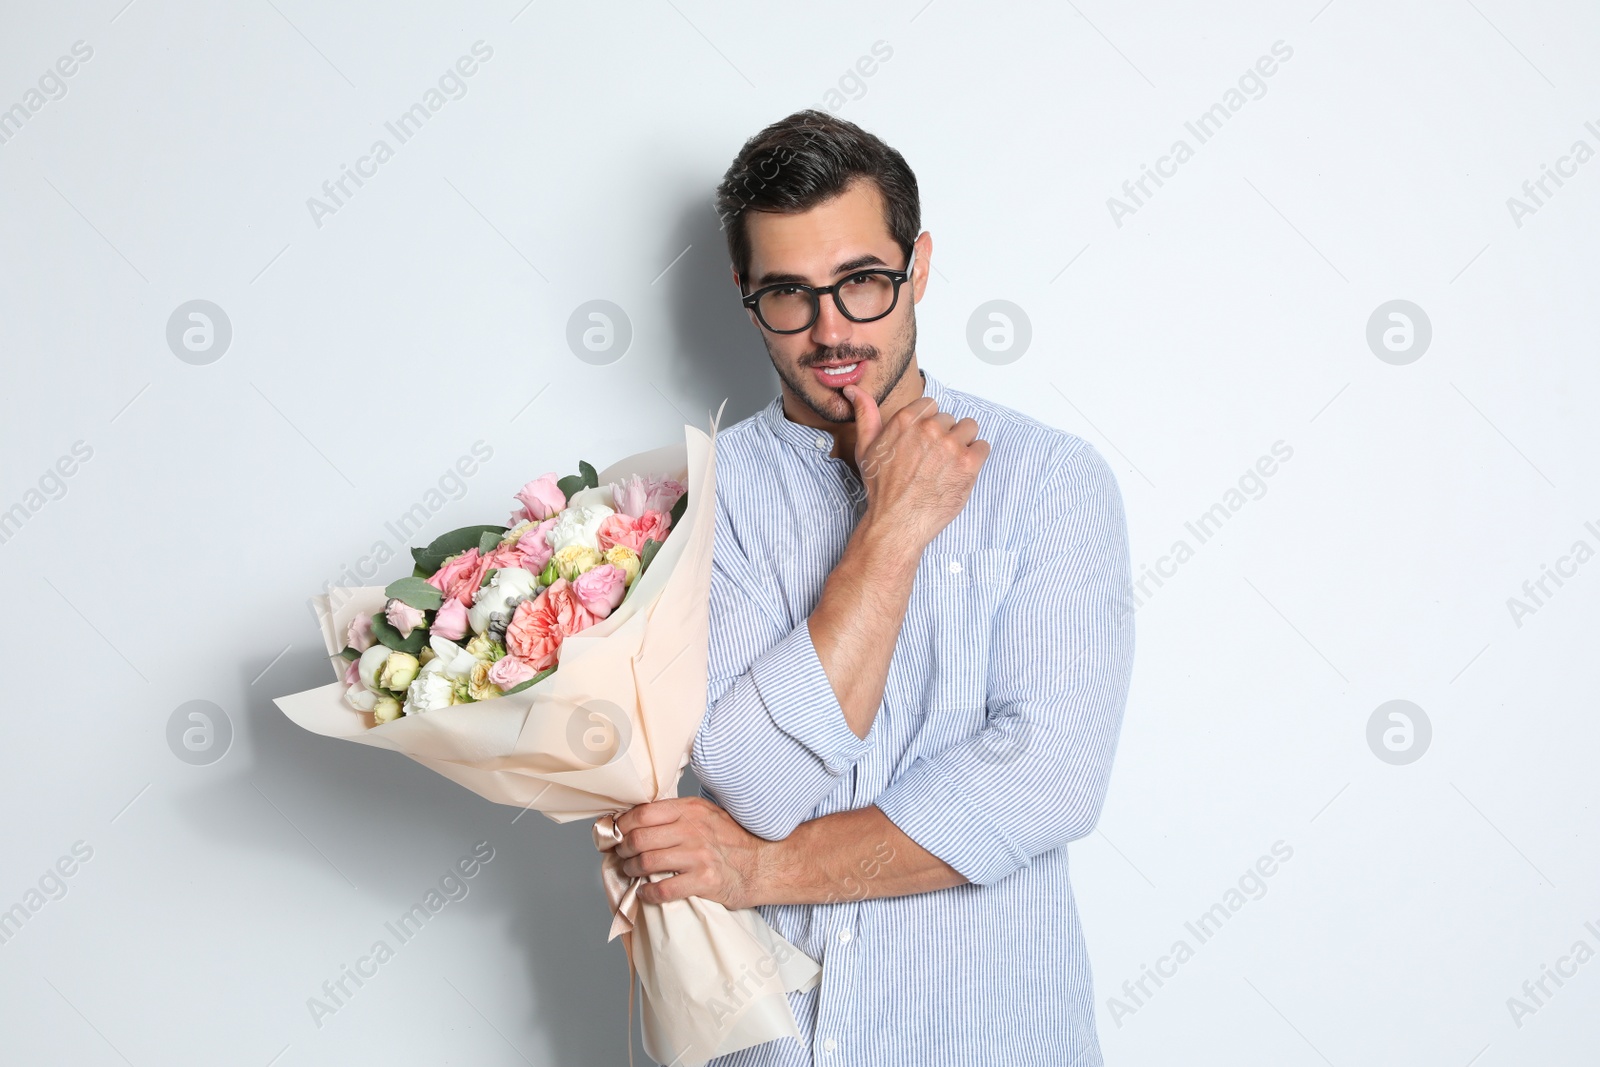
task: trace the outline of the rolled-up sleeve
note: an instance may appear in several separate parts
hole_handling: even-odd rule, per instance
[[[750,832],[769,840],[779,840],[812,816],[819,803],[875,744],[874,732],[860,738],[851,730],[812,642],[807,618],[790,626],[767,594],[774,582],[759,582],[719,499],[710,591],[707,710],[691,750],[691,767],[711,797]]]
[[[920,757],[877,798],[876,804],[905,834],[974,883],[986,886],[1028,865],[1033,857],[1089,834],[1096,824],[1106,794],[1132,672],[1134,633],[1126,520],[1115,475],[1095,448],[1076,438],[1050,468],[1024,527],[1030,539],[1019,556],[1015,577],[994,618],[987,674],[986,725],[965,740],[931,757]]]

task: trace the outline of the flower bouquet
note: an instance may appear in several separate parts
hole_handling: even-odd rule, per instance
[[[810,989],[821,979],[818,965],[773,931],[753,908],[734,911],[697,897],[657,904],[642,903],[615,853],[615,816],[637,804],[674,797],[706,704],[708,618],[715,503],[714,420],[711,436],[686,425],[684,442],[625,458],[600,472],[583,462],[579,474],[559,480],[552,474],[526,484],[507,524],[457,529],[414,551],[415,570],[386,586],[334,590],[311,599],[339,682],[275,700],[287,716],[307,730],[399,752],[494,802],[538,810],[557,823],[591,819],[613,917],[608,939],[622,936],[630,965],[629,1026],[635,972],[643,992],[642,1023],[645,1048],[658,1062],[690,1067],[755,1044],[800,1035],[785,993]]]

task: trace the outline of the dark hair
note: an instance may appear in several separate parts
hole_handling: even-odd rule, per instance
[[[845,191],[855,179],[873,180],[884,199],[887,229],[908,257],[921,228],[919,195],[915,176],[900,153],[854,123],[811,108],[793,113],[767,127],[746,141],[717,188],[715,206],[723,224],[732,265],[744,282],[750,266],[751,252],[745,213],[749,210],[800,213]]]

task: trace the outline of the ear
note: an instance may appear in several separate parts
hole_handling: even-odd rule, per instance
[[[931,267],[932,243],[931,232],[923,231],[914,243],[917,260],[914,266],[912,278],[913,292],[913,303],[921,302],[926,288]]]

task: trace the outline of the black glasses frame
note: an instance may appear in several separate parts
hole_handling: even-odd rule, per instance
[[[800,283],[788,282],[766,286],[742,298],[741,305],[753,311],[762,327],[773,333],[786,335],[800,333],[812,328],[820,314],[821,298],[825,295],[831,296],[838,311],[850,321],[860,323],[876,321],[893,312],[897,306],[901,286],[911,279],[917,250],[914,245],[905,269],[873,268],[856,271],[828,286],[814,287]],[[855,317],[845,308],[838,295],[838,288],[841,284],[871,274],[887,275],[893,285],[893,294],[888,308],[880,314],[862,318]],[[767,293],[782,289],[793,289],[806,292],[810,297],[812,312],[806,324],[795,329],[783,330],[775,329],[767,322],[758,305],[760,298]]]

